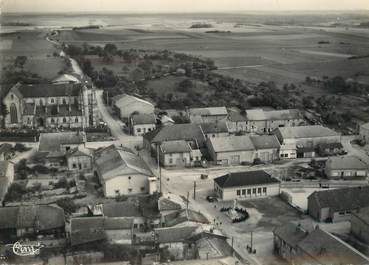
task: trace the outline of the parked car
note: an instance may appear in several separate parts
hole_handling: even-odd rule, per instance
[[[214,196],[210,196],[210,195],[206,197],[206,199],[207,201],[213,203],[211,202],[216,202],[219,200]]]

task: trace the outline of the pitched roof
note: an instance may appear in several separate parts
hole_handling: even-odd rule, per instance
[[[313,231],[314,227],[311,221],[309,222],[295,223],[291,222],[287,224],[277,227],[274,229],[273,233],[293,247],[296,247],[299,242],[307,236],[309,232]]]
[[[340,142],[336,143],[323,143],[319,144],[319,148],[324,149],[342,149],[343,147],[342,143],[338,143]]]
[[[223,152],[242,151],[246,151],[255,150],[255,148],[252,142],[250,137],[248,136],[242,135],[244,136],[235,136],[217,137],[209,138],[210,143],[215,152]]]
[[[148,176],[153,176],[152,172],[145,162],[138,156],[132,153],[128,152],[116,147],[113,148],[109,147],[105,151],[101,151],[95,160],[96,168],[103,180],[108,180],[118,176],[126,176],[134,174],[140,174]]]
[[[106,234],[104,228],[104,217],[83,217],[81,218],[73,218],[70,220],[71,224],[71,233],[70,237],[71,241],[71,245],[74,246],[83,244],[102,240],[106,239]]]
[[[332,169],[343,169],[341,170],[347,169],[366,170],[368,170],[368,165],[362,160],[359,157],[355,156],[339,156],[337,157],[330,157],[326,162],[326,166],[328,166]]]
[[[86,137],[84,132],[58,132],[54,133],[42,133],[40,134],[39,145],[39,151],[42,152],[56,152],[60,151],[60,146],[66,144],[81,144],[85,142]]]
[[[217,123],[204,123],[200,124],[201,128],[204,133],[204,134],[219,133],[228,133],[229,131],[226,123],[224,122],[219,122]]]
[[[258,121],[267,120],[290,120],[303,118],[299,110],[295,109],[278,110],[274,110],[266,111],[262,109],[252,109],[246,111],[248,120]]]
[[[191,149],[189,145],[186,141],[182,140],[177,140],[179,141],[173,141],[163,142],[160,146],[161,149],[163,153],[186,153],[191,152]]]
[[[60,208],[56,206],[46,205],[35,205],[31,206],[5,207],[0,208],[0,229],[21,228],[34,228],[41,231],[64,227],[65,223],[64,216],[64,211]]]
[[[71,157],[86,156],[90,157],[89,152],[87,149],[82,151],[83,150],[77,149],[79,148],[75,148],[73,149],[69,149],[71,150],[67,151],[66,156],[69,157]]]
[[[156,118],[154,114],[139,114],[141,113],[132,115],[132,123],[133,125],[148,124],[156,124]]]
[[[104,216],[111,217],[141,217],[142,215],[140,211],[139,210],[138,206],[133,203],[129,202],[112,202],[114,203],[109,203],[103,204],[103,212]]]
[[[232,122],[242,122],[247,121],[247,119],[246,115],[242,115],[241,113],[233,111],[230,111],[229,114],[228,119]]]
[[[174,125],[161,127],[144,135],[144,138],[152,143],[159,143],[167,141],[182,140],[196,140],[199,146],[201,147],[205,146],[205,137],[198,124],[193,124],[172,124]]]
[[[324,127],[320,125],[310,125],[312,126],[308,126],[286,127],[282,127],[278,128],[278,130],[283,138],[283,139],[294,138],[307,138],[322,137],[335,136],[339,136],[339,133],[336,132],[326,127]]]
[[[223,107],[214,107],[196,108],[190,108],[188,111],[190,115],[194,115],[209,116],[224,115],[228,115],[228,113],[226,107],[222,106]]]
[[[317,204],[320,208],[331,208],[332,211],[343,211],[362,208],[365,207],[369,207],[369,186],[365,186],[361,187],[353,187],[337,189],[318,191],[313,192],[309,197],[308,195],[308,200],[315,200]]]
[[[194,235],[196,234],[196,230],[198,229],[198,226],[187,226],[183,227],[179,227],[161,228],[154,229],[154,230],[156,237],[158,243],[169,243],[182,242],[189,239],[190,238]]]
[[[364,265],[369,263],[369,259],[361,253],[349,245],[338,238],[327,232],[317,227],[298,243],[298,247],[303,250],[303,254],[304,253],[316,260],[321,264],[330,264],[334,265],[347,264]]]
[[[369,207],[368,207],[361,209],[357,212],[353,212],[352,215],[355,216],[359,219],[365,223],[366,223],[367,226],[369,226]]]
[[[209,224],[209,222],[207,218],[201,213],[186,209],[182,209],[175,212],[168,214],[164,216],[165,225],[168,227],[176,226],[177,225],[186,222],[192,222],[205,224]]]
[[[115,105],[118,107],[123,107],[121,108],[127,107],[131,105],[134,105],[139,103],[142,104],[151,105],[154,109],[154,105],[150,102],[139,98],[131,95],[126,94],[122,94],[114,97],[113,98],[114,105]]]
[[[40,97],[50,97],[73,96],[78,96],[82,88],[82,84],[36,84],[28,85],[19,83],[12,87],[11,92],[18,93],[25,98]]]
[[[264,171],[261,170],[257,171],[251,171],[231,173],[215,178],[214,181],[215,182],[222,188],[227,188],[243,186],[269,184],[277,183],[281,182],[276,178],[272,177],[267,173]]]
[[[106,235],[106,231],[111,230],[127,230],[132,228],[133,224],[133,218],[111,218],[99,216],[93,217],[80,217],[71,219],[71,245],[74,246],[97,241],[105,240],[107,236]]]
[[[280,148],[280,144],[276,136],[274,135],[263,135],[261,136],[252,136],[250,137],[253,144],[256,150],[269,149],[273,149]]]

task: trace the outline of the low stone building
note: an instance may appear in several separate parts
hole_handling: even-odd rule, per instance
[[[228,112],[225,106],[221,107],[215,107],[195,108],[191,108],[187,110],[187,115],[191,122],[192,123],[198,124],[205,123],[215,123],[223,121],[224,122],[227,120]]]
[[[316,225],[314,229],[311,224],[289,223],[276,228],[273,232],[274,236],[274,252],[279,256],[286,260],[290,264],[298,265],[313,264],[330,264],[334,265],[347,264],[363,265],[368,264],[369,258],[345,242],[334,235],[321,229]]]
[[[277,110],[268,110],[268,111],[261,109],[251,109],[246,111],[246,116],[248,123],[249,131],[253,133],[258,133],[260,134],[269,133],[280,127],[290,127],[299,126],[305,123],[302,115],[299,110],[295,109]]]
[[[82,149],[74,148],[76,149],[69,150],[66,154],[66,158],[67,166],[70,172],[71,171],[77,173],[87,173],[91,172],[93,168],[92,157],[92,152],[88,149],[84,148]]]
[[[324,171],[326,175],[329,179],[348,179],[353,180],[366,178],[368,175],[369,166],[362,160],[358,157],[354,156],[340,156],[336,157],[330,157],[326,162]]]
[[[156,126],[156,118],[154,114],[153,113],[151,114],[135,114],[130,117],[130,121],[129,126],[130,124],[130,130],[131,134],[137,136],[141,136],[151,131],[155,130]]]
[[[229,135],[229,131],[226,123],[224,122],[218,122],[214,123],[204,123],[200,124],[200,128],[201,128],[206,138],[220,137],[224,137]]]
[[[131,95],[125,94],[121,94],[123,95],[118,95],[113,98],[112,103],[113,107],[118,114],[121,119],[128,122],[129,118],[135,113],[144,114],[150,114],[154,113],[155,107],[152,103],[140,98]]]
[[[234,111],[230,111],[228,116],[227,123],[228,128],[230,133],[242,133],[249,132],[248,119],[247,121],[246,115],[241,115],[243,114]]]
[[[192,163],[191,158],[191,152],[192,150],[190,146],[186,141],[182,140],[177,140],[179,141],[171,141],[165,142],[160,145],[159,154],[159,160],[161,165],[165,167],[186,167],[191,166]],[[196,158],[198,159],[196,160],[201,160],[201,156]]]
[[[225,137],[221,137],[209,138],[207,140],[208,152],[212,160],[218,164],[225,166],[230,165],[249,164],[254,162],[255,154],[255,148],[249,136],[229,136]]]
[[[351,217],[351,232],[356,238],[365,243],[369,245],[369,207],[361,209],[357,212],[354,212]]]
[[[24,239],[29,238],[34,238],[41,235],[57,238],[64,237],[65,233],[65,218],[63,209],[56,206],[46,205],[34,205],[30,206],[22,206],[0,207],[0,241],[7,243],[14,243],[20,238]]]
[[[255,148],[255,154],[254,159],[260,159],[261,162],[272,162],[279,159],[279,153],[280,145],[278,140],[276,136],[274,135],[265,135],[261,136],[252,136],[250,137],[253,144]]]
[[[250,199],[263,198],[271,196],[276,196],[280,194],[280,181],[270,175],[264,171],[248,171],[246,172],[242,172],[230,173],[220,177],[214,179],[214,190],[218,197],[223,200],[244,199]]]
[[[345,221],[350,220],[351,214],[360,211],[361,208],[369,207],[369,186],[364,186],[360,187],[355,187],[335,189],[330,190],[316,191],[311,194],[308,198],[308,212],[311,217],[320,222],[334,222]]]
[[[95,171],[103,188],[104,195],[107,197],[115,197],[123,195],[153,194],[156,190],[156,178],[145,162],[137,155],[124,149],[113,146],[110,146],[95,153]]]

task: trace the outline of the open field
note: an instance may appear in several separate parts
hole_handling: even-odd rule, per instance
[[[14,59],[18,56],[27,56],[27,61],[23,69],[29,71],[49,80],[55,78],[58,74],[58,72],[64,68],[65,64],[64,60],[62,58],[53,56],[53,53],[57,51],[55,47],[45,39],[46,31],[23,31],[25,32],[20,32],[1,35],[0,50],[1,70],[6,66],[14,63]]]

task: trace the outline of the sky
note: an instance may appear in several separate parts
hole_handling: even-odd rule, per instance
[[[369,10],[369,0],[0,0],[1,4],[1,12],[37,12],[41,13],[46,12],[139,12],[176,12],[180,13],[185,12],[223,12],[246,11],[264,11],[311,10],[355,10],[364,9]]]

